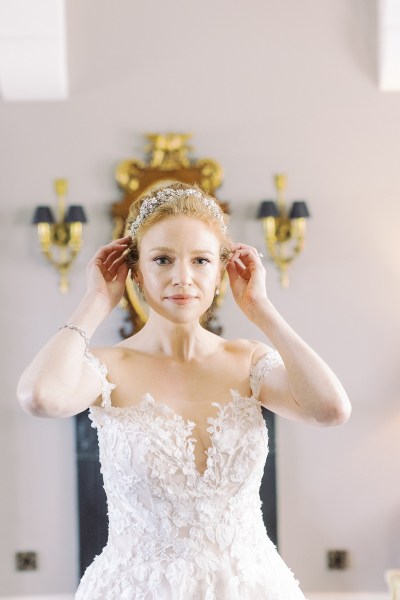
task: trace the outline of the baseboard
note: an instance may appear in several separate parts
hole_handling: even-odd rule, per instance
[[[351,592],[310,592],[305,594],[307,600],[389,600],[390,598],[389,592],[387,593],[383,593],[359,592],[355,593]]]
[[[48,594],[46,595],[40,595],[8,596],[0,596],[0,600],[74,600],[74,594]]]
[[[305,593],[307,600],[389,600],[389,593],[380,593],[360,592],[356,593],[348,592],[344,592],[336,593],[332,592],[328,593],[311,592],[309,593]],[[73,600],[74,596],[73,594],[65,594],[57,595],[52,594],[50,595],[13,596],[0,596],[0,600]]]

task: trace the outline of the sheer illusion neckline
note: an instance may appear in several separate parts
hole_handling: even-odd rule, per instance
[[[118,406],[111,404],[107,406],[99,405],[93,405],[89,408],[113,409],[123,411],[127,411],[140,408],[145,403],[150,403],[156,408],[169,411],[186,422],[190,422],[190,419],[187,419],[167,403],[158,402],[155,396],[148,392],[146,392],[140,399],[138,403],[136,404],[124,406]],[[253,394],[245,395],[241,395],[239,391],[235,389],[230,389],[231,399],[224,403],[216,402],[211,402],[209,406],[214,406],[222,408],[228,407],[239,400],[253,400],[260,404],[260,402]]]
[[[206,431],[209,433],[209,445],[203,452],[206,458],[206,465],[204,470],[200,471],[196,462],[195,448],[199,445],[199,440],[194,437],[189,437],[192,433],[194,428],[198,427],[195,422],[184,417],[168,404],[157,402],[154,396],[148,391],[137,404],[123,407],[115,406],[111,404],[107,407],[103,406],[91,406],[89,410],[96,409],[100,409],[117,413],[122,413],[137,412],[147,406],[151,406],[161,414],[168,415],[174,420],[183,423],[186,427],[186,439],[194,443],[188,445],[189,454],[193,469],[197,476],[201,479],[205,479],[212,469],[213,463],[212,456],[215,452],[214,436],[216,431],[215,424],[223,419],[225,411],[232,407],[239,401],[245,401],[249,402],[254,406],[261,406],[261,402],[253,395],[241,395],[238,390],[232,389],[230,391],[232,397],[229,401],[224,403],[216,402],[211,402],[210,406],[214,406],[218,409],[216,415],[207,417],[206,421],[209,426]]]

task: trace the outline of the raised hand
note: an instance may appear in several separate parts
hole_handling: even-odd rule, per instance
[[[107,245],[100,247],[88,265],[87,270],[87,294],[100,296],[107,301],[110,310],[116,306],[121,299],[125,288],[125,284],[129,269],[126,262],[125,252],[128,247],[130,236],[125,236],[114,241]]]
[[[261,260],[260,255],[256,248],[240,243],[233,243],[231,246],[232,254],[227,264],[227,270],[233,295],[235,300],[244,313],[254,310],[257,304],[266,300],[267,296],[265,280],[266,272]]]

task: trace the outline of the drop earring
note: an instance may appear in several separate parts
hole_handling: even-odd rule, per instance
[[[143,290],[141,285],[140,282],[136,282],[136,283],[138,290],[139,294],[143,295]]]
[[[220,290],[218,286],[215,291],[215,296],[219,296],[220,294]]]

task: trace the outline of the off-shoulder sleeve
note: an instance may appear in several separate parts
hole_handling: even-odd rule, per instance
[[[84,357],[85,362],[89,364],[96,372],[100,378],[102,386],[102,401],[101,406],[108,409],[111,405],[111,391],[117,386],[107,380],[108,372],[107,366],[89,351],[86,351]]]
[[[255,364],[251,366],[250,373],[250,386],[254,397],[258,398],[261,387],[264,379],[270,371],[271,372],[275,367],[283,364],[280,354],[274,349],[260,357],[260,358]]]

